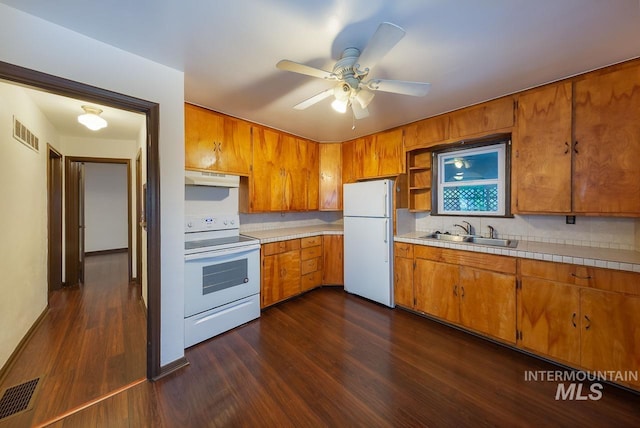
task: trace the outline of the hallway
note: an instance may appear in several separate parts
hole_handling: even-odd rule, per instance
[[[40,377],[40,381],[35,393],[33,408],[25,412],[0,420],[0,428],[32,426],[43,423],[110,392],[144,378],[146,374],[146,318],[144,306],[139,297],[139,286],[128,284],[127,252],[86,257],[85,285],[78,287],[65,288],[51,294],[49,301],[49,310],[0,386],[0,390]]]

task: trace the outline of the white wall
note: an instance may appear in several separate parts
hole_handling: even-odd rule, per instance
[[[128,248],[128,198],[129,194],[128,189],[127,164],[97,163],[87,162],[84,167],[85,223],[85,252],[90,252]]]
[[[20,87],[0,82],[0,200],[2,204],[0,210],[0,325],[0,366],[4,365],[14,350],[37,318],[46,309],[48,292],[47,276],[47,142],[59,150],[58,137],[56,131]],[[39,138],[39,152],[34,151],[13,138],[13,119],[14,115]]]
[[[183,179],[184,157],[184,73],[121,50],[4,5],[0,3],[0,40],[13,42],[0,44],[0,60],[53,75],[154,102],[160,105],[160,129],[159,138],[161,186],[161,312],[161,365],[166,365],[184,356],[183,309],[183,255],[184,188]]]

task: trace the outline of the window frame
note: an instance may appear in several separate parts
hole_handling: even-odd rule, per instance
[[[501,136],[496,136],[480,141],[463,141],[445,146],[432,152],[432,210],[431,215],[468,217],[513,218],[511,211],[511,139],[510,135],[503,135]],[[440,175],[442,169],[439,160],[445,156],[449,157],[456,152],[468,153],[473,150],[483,151],[499,145],[503,145],[503,158],[499,165],[499,174],[498,183],[499,201],[501,195],[504,206],[504,212],[495,213],[483,211],[445,211],[442,209],[443,203],[443,188],[448,186],[441,185],[443,179]],[[500,178],[500,172],[502,172],[502,178]]]

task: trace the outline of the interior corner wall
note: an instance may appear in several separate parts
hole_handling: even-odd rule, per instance
[[[0,367],[4,366],[23,338],[46,308],[48,291],[47,274],[47,241],[47,143],[58,147],[58,135],[54,128],[20,87],[0,82],[0,199],[2,203],[0,210],[0,269],[2,276],[0,283],[0,331]],[[39,140],[39,152],[32,149],[13,138],[13,116],[20,120]]]
[[[184,357],[184,334],[183,330],[184,308],[183,284],[184,280],[183,252],[184,190],[183,176],[184,160],[184,73],[82,35],[0,3],[0,40],[11,40],[12,43],[0,43],[0,60],[23,67],[159,104],[159,137],[161,225],[160,272],[161,279],[160,350],[160,364],[164,366]]]

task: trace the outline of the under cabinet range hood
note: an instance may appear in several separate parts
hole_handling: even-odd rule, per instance
[[[236,175],[223,174],[208,172],[185,170],[185,185],[205,186],[218,187],[237,188],[239,187],[240,177]]]

